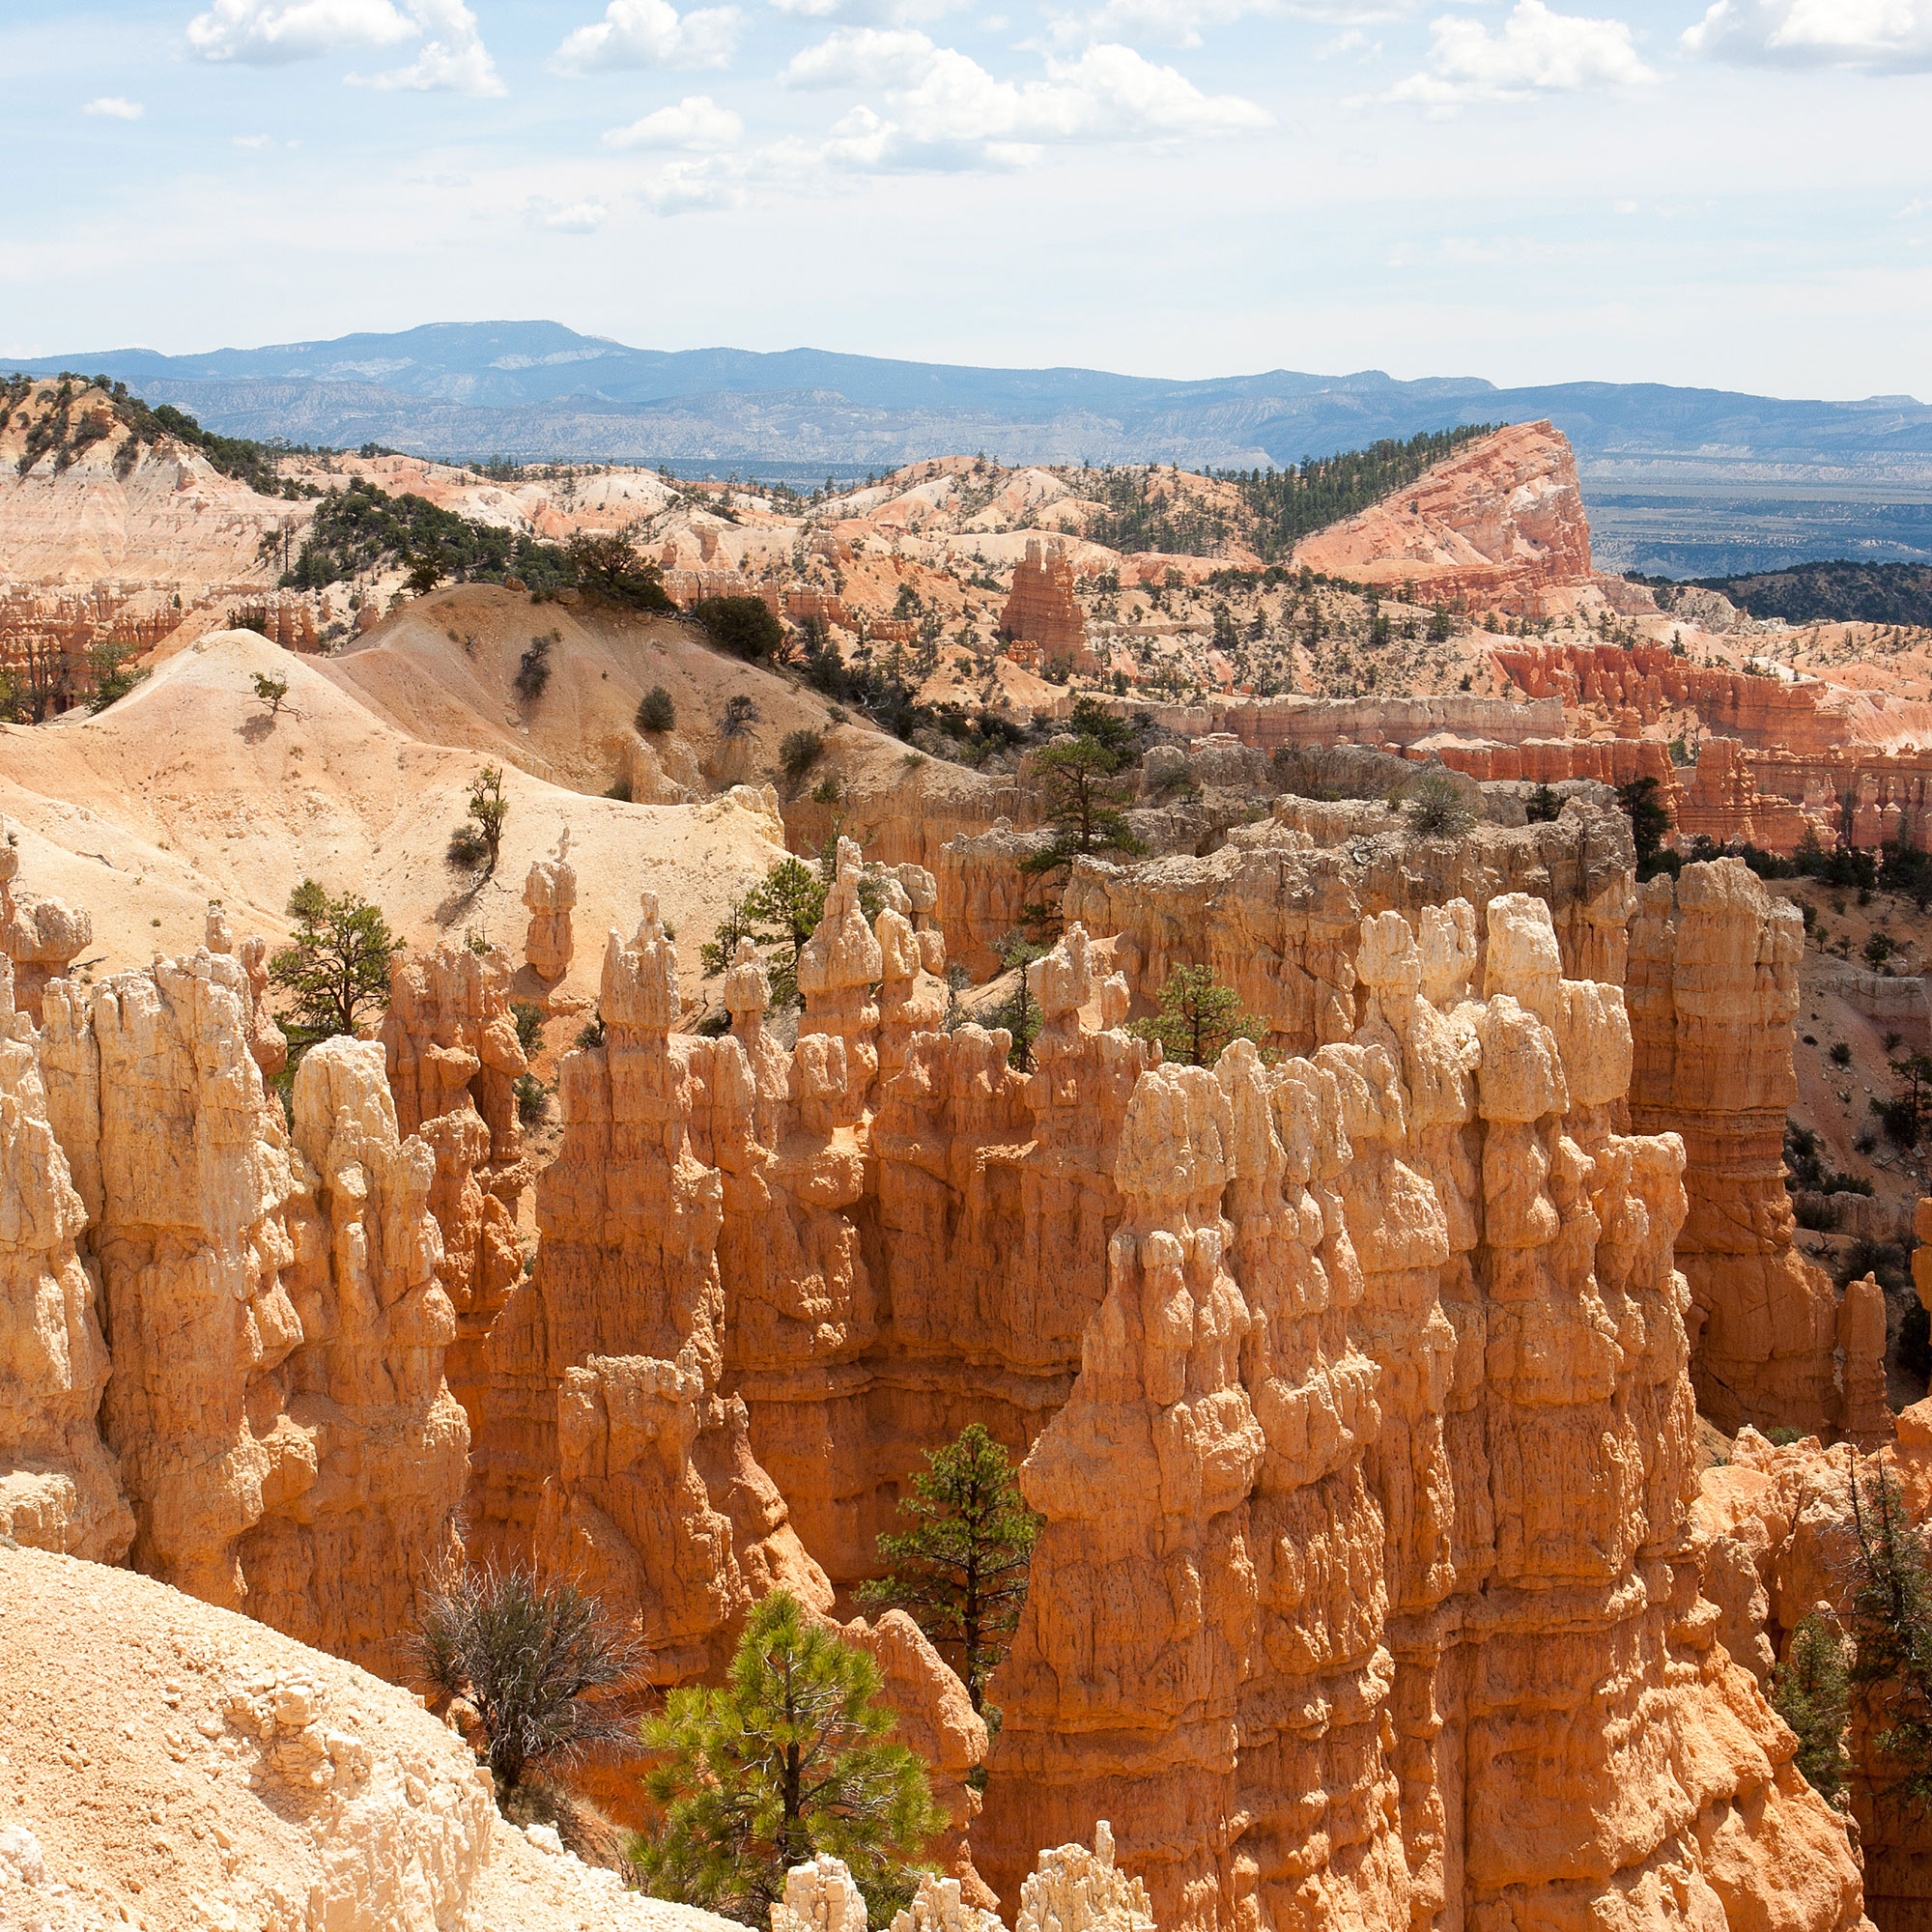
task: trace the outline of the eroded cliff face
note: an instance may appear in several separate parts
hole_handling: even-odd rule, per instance
[[[1629,1101],[1634,1125],[1680,1132],[1689,1155],[1690,1213],[1677,1244],[1678,1263],[1692,1287],[1690,1377],[1700,1408],[1727,1433],[1748,1420],[1762,1427],[1836,1428],[1844,1422],[1844,1394],[1836,1365],[1838,1305],[1831,1281],[1794,1248],[1795,1224],[1783,1179],[1782,1131],[1798,1091],[1791,1049],[1804,925],[1796,906],[1773,896],[1740,861],[1722,860],[1638,887],[1627,986],[1635,1049]]]
[[[101,1532],[135,1567],[216,1605],[245,1608],[293,1635],[389,1668],[416,1582],[453,1548],[453,1518],[464,1489],[467,1430],[441,1376],[455,1319],[435,1278],[440,1244],[428,1204],[434,1157],[422,1141],[400,1138],[379,1044],[342,1039],[312,1048],[295,1082],[296,1135],[261,1076],[255,990],[245,959],[205,950],[85,988],[62,979],[46,988],[44,1029],[14,1037],[45,1093],[43,1120],[59,1145],[47,1172],[72,1177],[66,1200],[41,1226],[78,1238],[80,1281],[97,1269],[109,1350],[103,1392],[87,1341],[88,1304],[53,1244],[54,1279],[70,1295],[70,1381],[99,1400],[99,1429],[132,1512],[131,1535]]]
[[[87,1215],[50,1124],[31,1023],[14,1012],[10,961],[0,953],[0,1530],[22,1545],[109,1563],[124,1558],[134,1530],[113,1460],[100,1438],[96,1417],[111,1367],[99,1321],[98,1279],[76,1248]]]
[[[1014,1888],[1035,1844],[1082,1833],[1096,1815],[1136,1818],[1136,1859],[1162,1926],[1540,1922],[1856,1924],[1859,1878],[1841,1825],[1789,1766],[1790,1739],[1720,1646],[1684,1538],[1692,1419],[1672,1237],[1685,1212],[1682,1144],[1611,1127],[1630,1065],[1630,1030],[1615,990],[1561,979],[1557,939],[1540,901],[1492,902],[1482,1000],[1467,998],[1473,920],[1450,907],[1413,928],[1389,915],[1361,925],[1354,1037],[1271,1067],[1238,1045],[1214,1069],[1153,1068],[1135,1087],[1116,1160],[1125,1213],[1109,1245],[1107,1297],[1086,1331],[1080,1378],[1021,1472],[1030,1502],[1048,1518],[1020,1635],[991,1692],[1005,1711],[975,1857],[997,1889]]]

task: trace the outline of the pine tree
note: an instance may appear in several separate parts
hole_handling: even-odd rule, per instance
[[[1834,1801],[1845,1784],[1845,1738],[1849,1691],[1844,1641],[1835,1620],[1822,1606],[1808,1614],[1797,1628],[1774,1677],[1773,1705],[1800,1740],[1795,1763],[1808,1783],[1829,1801]]]
[[[803,1619],[795,1599],[780,1590],[753,1610],[723,1688],[673,1690],[663,1713],[643,1720],[641,1741],[658,1758],[642,1782],[662,1814],[654,1831],[634,1840],[631,1856],[653,1895],[719,1912],[757,1927],[766,1924],[790,1868],[822,1853],[842,1859],[866,1898],[872,1926],[883,1926],[912,1898],[923,1846],[942,1822],[921,1765],[905,1747],[888,1741],[895,1717],[876,1703],[882,1680],[871,1658]]]
[[[1033,761],[1033,777],[1041,794],[1042,816],[1053,835],[1049,845],[1020,861],[1020,870],[1026,877],[1064,884],[1076,857],[1100,852],[1142,853],[1147,847],[1132,831],[1122,809],[1131,790],[1131,781],[1120,777],[1134,759],[1135,735],[1131,726],[1087,697],[1075,704],[1071,741],[1048,746]],[[1057,924],[1057,912],[1043,898],[1025,908],[1028,924],[1047,931]]]
[[[296,1057],[320,1038],[351,1034],[387,1003],[390,961],[405,944],[390,931],[380,909],[353,891],[330,896],[314,880],[304,879],[292,895],[287,908],[297,926],[292,942],[270,960],[270,981],[294,997],[281,1018]]]
[[[1923,1532],[1910,1520],[1895,1480],[1883,1468],[1861,1488],[1855,1457],[1851,1478],[1853,1523],[1859,1545],[1849,1623],[1853,1646],[1849,1682],[1863,1691],[1874,1721],[1859,1771],[1877,1801],[1900,1797],[1915,1807],[1932,1799],[1932,1565]]]
[[[502,795],[503,770],[499,767],[485,765],[471,781],[467,808],[468,815],[474,820],[488,854],[488,874],[494,874],[498,857],[502,833],[510,803]]]
[[[1135,1037],[1159,1041],[1166,1061],[1184,1065],[1212,1066],[1229,1044],[1241,1037],[1264,1045],[1271,1029],[1268,1017],[1242,1013],[1236,992],[1215,981],[1208,968],[1187,965],[1174,970],[1158,995],[1159,1014],[1134,1022],[1128,1030]]]
[[[1047,953],[1046,948],[1029,939],[1023,932],[1014,929],[1002,940],[996,950],[1003,971],[1018,971],[1014,992],[984,1018],[989,1029],[1005,1028],[1012,1036],[1008,1064],[1019,1071],[1030,1072],[1034,1068],[1033,1046],[1044,1023],[1038,1006],[1033,997],[1025,969]]]
[[[984,1685],[1009,1648],[1025,1601],[1031,1554],[1043,1523],[1024,1502],[1005,1449],[978,1423],[969,1425],[951,1445],[927,1454],[927,1469],[912,1476],[913,1495],[901,1498],[897,1509],[913,1525],[902,1533],[880,1535],[878,1551],[894,1567],[884,1577],[861,1584],[858,1594],[865,1603],[905,1608],[939,1649],[956,1661],[975,1710],[984,1713]]]

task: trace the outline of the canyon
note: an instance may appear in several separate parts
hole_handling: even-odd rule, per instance
[[[572,1575],[637,1638],[650,1694],[719,1682],[752,1607],[780,1589],[871,1657],[945,1817],[901,1932],[1259,1932],[1284,1927],[1708,1926],[1900,1932],[1932,1912],[1923,1833],[1814,1792],[1769,1697],[1796,1622],[1843,1568],[1839,1499],[1854,1450],[1886,1460],[1923,1518],[1932,1426],[1902,1384],[1896,1294],[1804,1236],[1787,1179],[1787,1124],[1809,1120],[1849,1163],[1855,1115],[1820,1083],[1875,1067],[1884,1025],[1828,979],[1815,919],[1723,846],[1865,852],[1919,834],[1916,700],[1743,659],[1794,639],[1703,630],[1681,657],[1643,588],[1596,572],[1566,447],[1536,423],[1476,441],[1237,590],[1208,582],[1241,559],[1107,549],[1077,473],[933,460],[815,510],[630,473],[506,481],[394,456],[299,460],[289,476],[377,478],[540,534],[639,529],[680,598],[748,593],[857,666],[949,639],[916,691],[1004,718],[1012,743],[974,763],[853,715],[791,665],[733,659],[681,619],[476,582],[287,592],[260,553],[274,502],[152,445],[0,482],[0,538],[29,484],[0,639],[51,637],[70,660],[121,632],[148,675],[115,702],[0,731],[0,1614],[44,1657],[55,1605],[122,1699],[97,1720],[49,1682],[2,1780],[0,1904],[267,1928],[680,1923],[497,1817],[466,1745],[409,1694],[404,1638],[432,1578],[465,1556]],[[911,1617],[859,1610],[912,1475],[972,1421],[1006,1447],[1043,1527],[990,1725]],[[367,891],[402,938],[380,1018],[304,1048],[278,1020],[270,969],[301,877]],[[1039,956],[1006,967],[1046,826],[1037,762],[1086,696],[1131,730],[1122,801],[1147,850],[1072,858]],[[796,952],[797,1006],[774,1000],[772,947],[722,936],[746,894],[791,853],[819,861],[824,910]],[[1185,967],[1205,967],[1260,1024],[1210,1065],[1179,1065],[1137,1028]],[[1450,636],[1427,683],[1350,689],[1312,668],[1379,621],[1441,606]],[[123,1713],[171,1847],[152,1869],[80,1803]],[[38,542],[88,500],[130,593],[52,584]],[[443,852],[482,763],[500,767],[509,811],[491,870],[456,876]],[[836,1861],[799,1867],[773,1923],[856,1932],[866,1908]],[[1648,878],[1612,786],[1649,777],[1684,863]],[[635,1751],[584,1766],[582,1791],[620,1825],[644,1817]],[[1298,684],[1264,691],[1248,624],[1293,630]],[[1875,1243],[1918,1186],[1889,1155],[1866,1203]],[[1408,810],[1426,773],[1464,816],[1439,837]],[[514,679],[538,639],[552,668],[534,699]],[[1037,1035],[998,1022],[1021,982]]]

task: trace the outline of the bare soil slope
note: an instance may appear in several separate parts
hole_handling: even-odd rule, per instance
[[[778,816],[743,791],[691,809],[629,805],[561,789],[513,767],[504,781],[511,808],[496,877],[479,881],[452,871],[442,858],[481,758],[477,753],[419,742],[394,727],[317,666],[242,631],[203,637],[107,712],[35,728],[0,726],[0,810],[20,826],[23,885],[89,908],[95,923],[94,970],[113,971],[200,944],[210,895],[220,897],[237,932],[284,936],[289,891],[304,876],[367,895],[413,946],[476,932],[522,953],[525,872],[569,823],[579,882],[575,958],[565,990],[594,992],[607,929],[635,927],[639,891],[651,890],[684,936],[687,967],[729,902],[783,853]],[[253,694],[253,675],[265,671],[289,681],[289,697],[276,717]]]
[[[622,1892],[615,1878],[546,1850],[497,1816],[486,1777],[467,1746],[407,1692],[345,1662],[135,1574],[34,1550],[0,1548],[0,1649],[7,1658],[8,1720],[0,1741],[0,1926],[146,1927],[151,1932],[726,1932],[726,1920]]]

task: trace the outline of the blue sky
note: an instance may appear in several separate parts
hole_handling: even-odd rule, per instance
[[[798,346],[992,364],[1071,363],[1187,377],[1264,369],[1683,383],[1830,397],[1932,391],[1932,4],[1928,0],[74,0],[61,6],[0,0],[0,161],[12,185],[0,260],[0,352],[38,354],[136,344],[176,352],[487,317],[546,317],[644,347]]]

